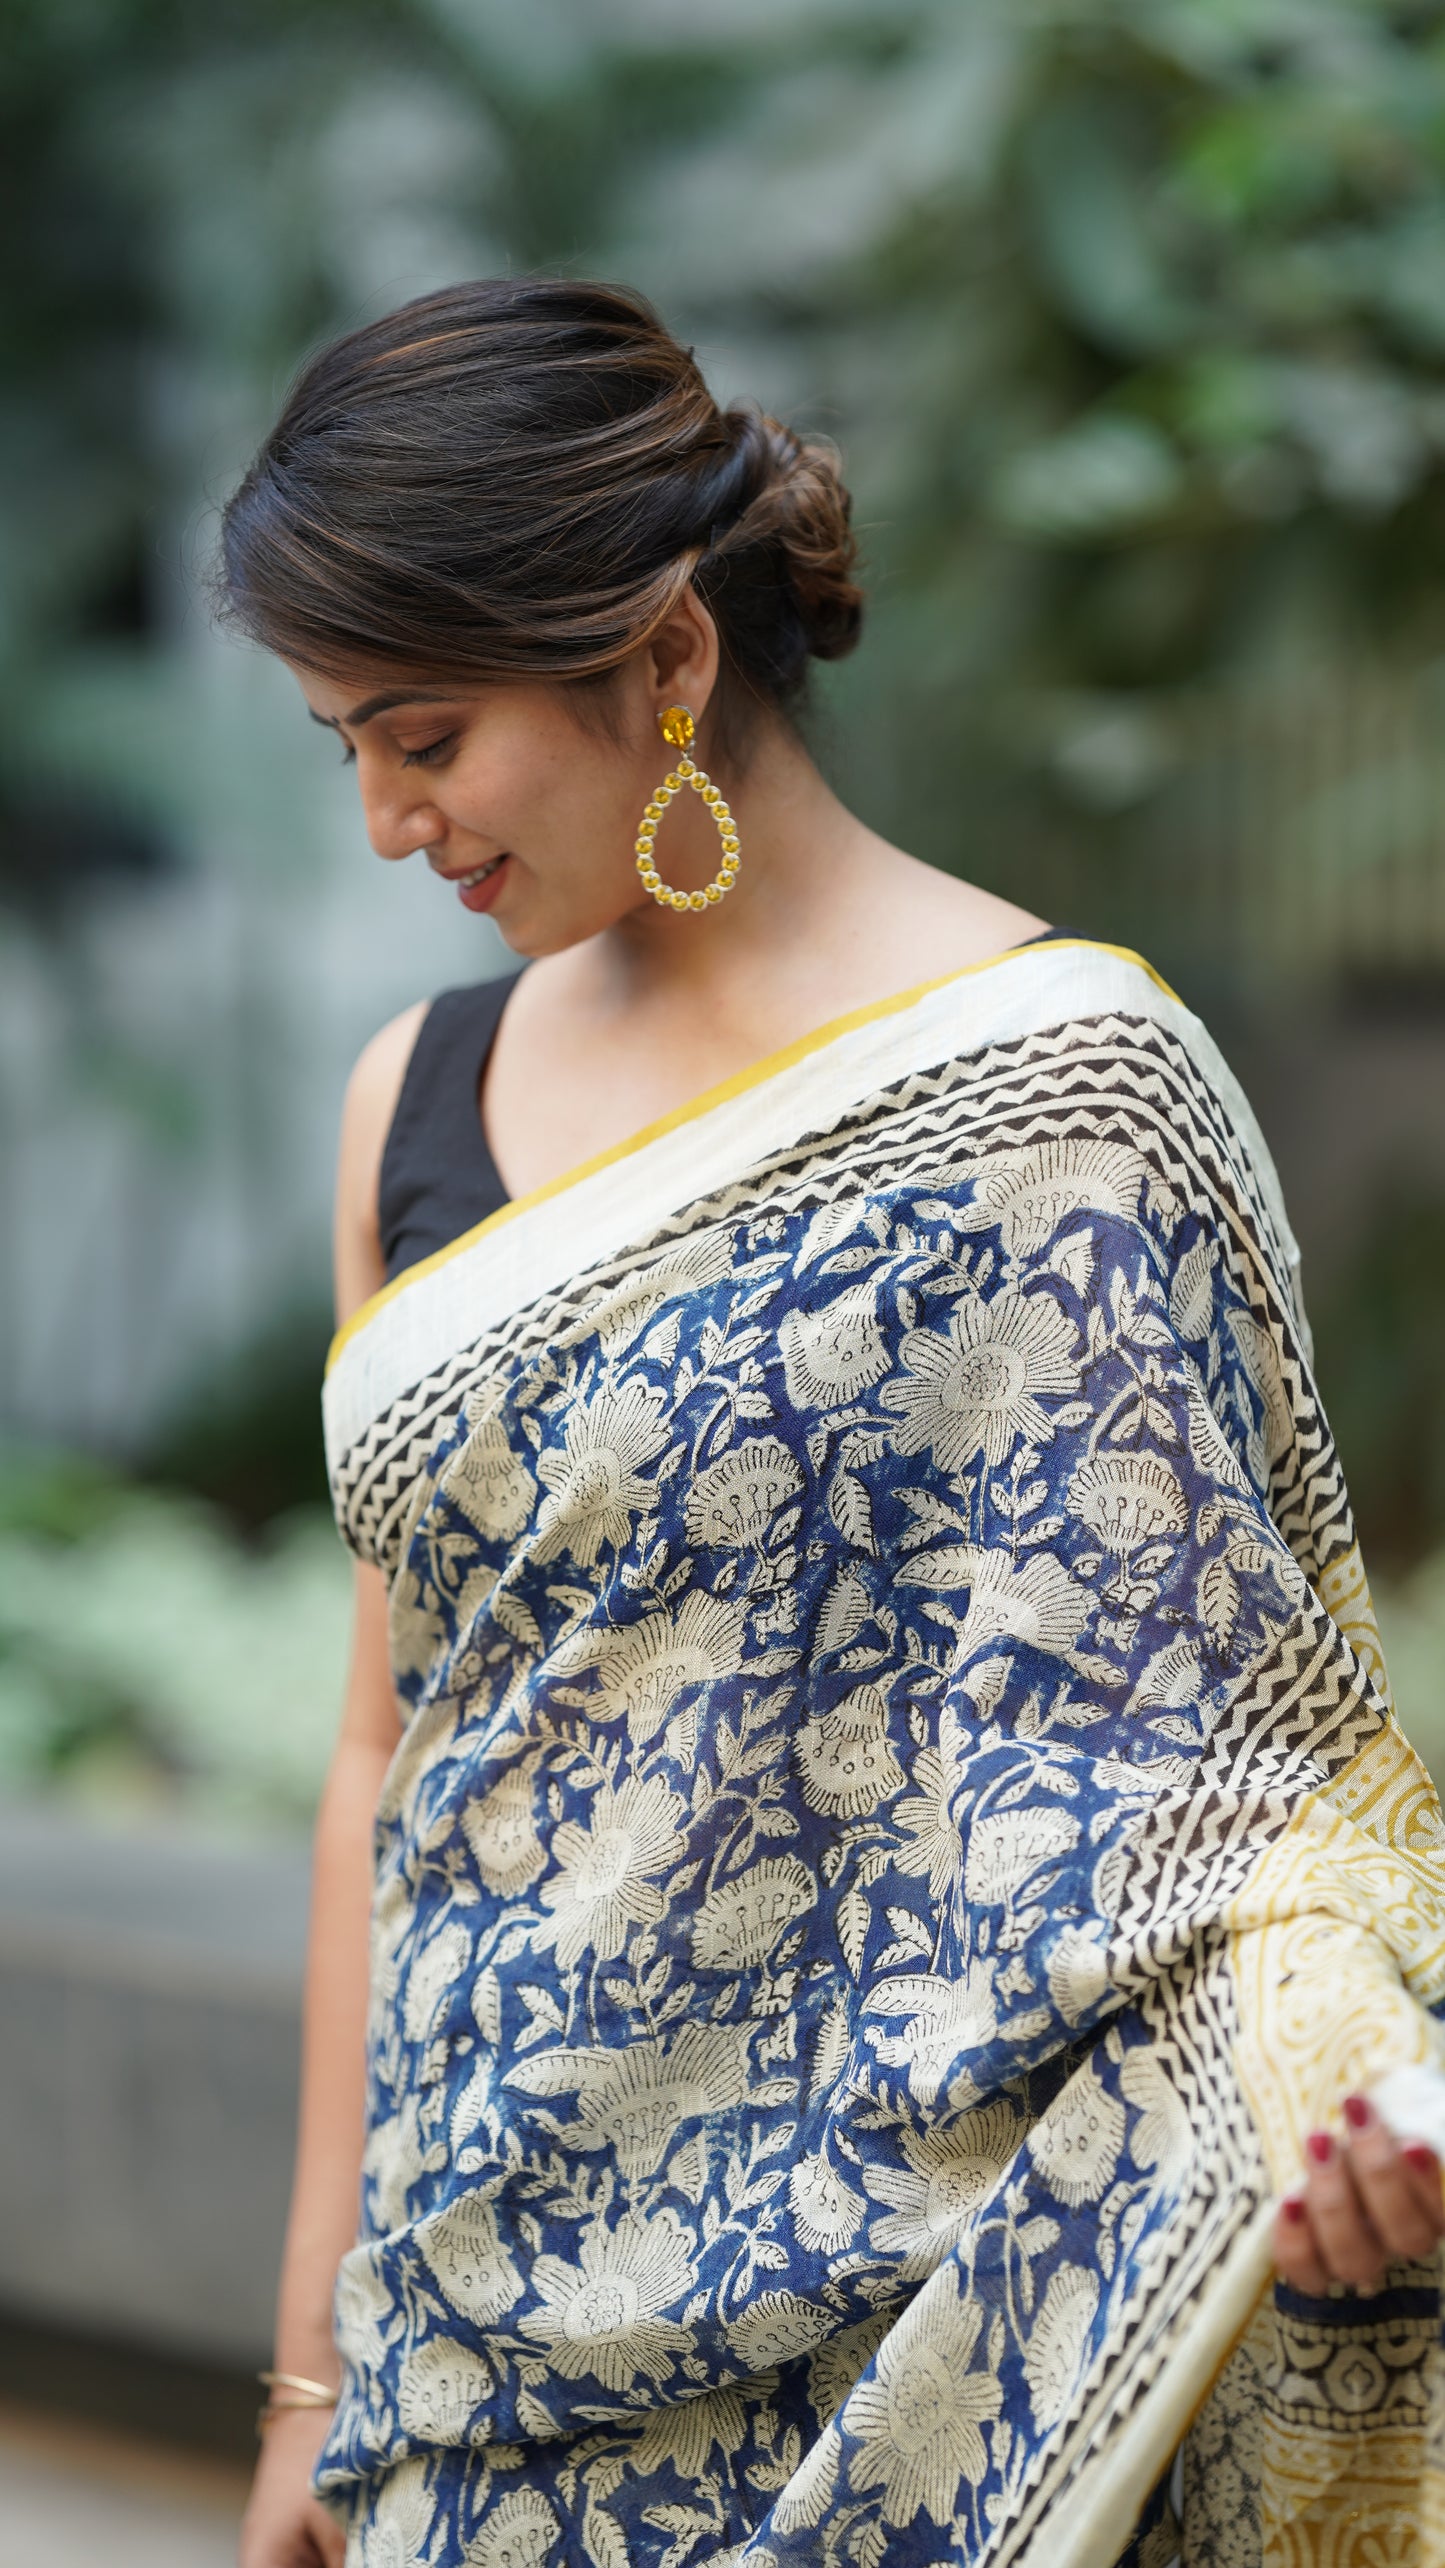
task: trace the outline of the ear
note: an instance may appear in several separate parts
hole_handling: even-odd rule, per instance
[[[686,704],[700,727],[718,676],[720,647],[716,623],[710,611],[690,586],[647,642],[645,661],[655,712],[660,714],[670,702]]]

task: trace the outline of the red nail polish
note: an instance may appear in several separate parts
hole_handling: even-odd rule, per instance
[[[1328,2165],[1334,2154],[1334,2143],[1331,2135],[1324,2131],[1314,2131],[1308,2137],[1305,2145],[1309,2155],[1319,2166]]]
[[[1409,2142],[1403,2146],[1402,2155],[1411,2168],[1423,2174],[1439,2174],[1439,2164],[1435,2154],[1427,2145],[1420,2142]]]
[[[1346,2120],[1353,2130],[1361,2131],[1368,2126],[1372,2118],[1371,2108],[1363,2096],[1353,2094],[1344,2098],[1343,2111]]]
[[[1290,2195],[1283,2198],[1282,2207],[1286,2220],[1292,2224],[1302,2224],[1306,2217],[1305,2204],[1299,2195]]]

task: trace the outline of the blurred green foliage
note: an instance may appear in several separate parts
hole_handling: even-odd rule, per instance
[[[311,1509],[277,1520],[260,1543],[244,1544],[228,1522],[192,1498],[142,1490],[73,1457],[0,1454],[0,1792],[64,1792],[80,1802],[138,1816],[174,1813],[242,1825],[300,1825],[309,1820],[335,1735],[350,1618],[351,1579],[328,1513]]]
[[[1316,1370],[1328,1393],[1332,1429],[1339,1444],[1357,1516],[1368,1531],[1373,1559],[1406,1564],[1419,1555],[1422,1541],[1445,1523],[1445,1202],[1395,1184],[1372,1213],[1366,1237],[1338,1274],[1314,1315]]]
[[[1419,660],[1441,650],[1445,335],[1445,8],[1414,0],[800,0],[688,20],[643,0],[266,0],[245,9],[186,0],[16,0],[0,122],[0,210],[23,247],[0,324],[0,549],[6,559],[0,865],[34,899],[67,875],[54,846],[84,838],[85,753],[57,810],[56,744],[27,715],[67,654],[160,649],[181,612],[186,528],[199,494],[229,476],[303,348],[377,304],[467,267],[560,265],[634,274],[678,324],[841,433],[876,581],[879,635],[845,725],[892,827],[941,861],[1003,869],[1064,803],[1125,803],[1151,779],[1146,734],[1069,758],[1070,699],[1144,698],[1214,675],[1335,661],[1366,646]],[[170,821],[163,776],[103,755],[108,830],[91,861],[142,862],[136,830]]]

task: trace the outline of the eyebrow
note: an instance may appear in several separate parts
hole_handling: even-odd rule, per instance
[[[382,692],[367,699],[340,719],[352,728],[362,726],[377,714],[404,704],[453,702],[455,698],[427,692],[411,691]],[[338,718],[324,717],[308,706],[311,718],[323,727],[338,728]]]

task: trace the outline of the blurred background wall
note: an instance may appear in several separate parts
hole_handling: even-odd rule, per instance
[[[874,600],[864,649],[821,686],[811,736],[840,789],[887,835],[1083,931],[1141,948],[1209,1020],[1257,1102],[1303,1244],[1322,1386],[1349,1466],[1408,1728],[1445,1769],[1445,7],[1410,0],[743,0],[694,12],[648,0],[5,0],[0,203],[16,260],[0,314],[0,1765],[13,1839],[11,1929],[102,1826],[143,1841],[151,1907],[130,1920],[147,1971],[186,1911],[191,1846],[296,1864],[340,1692],[347,1574],[325,1512],[317,1410],[335,1121],[349,1060],[398,1005],[498,967],[499,949],[425,878],[370,858],[353,792],[280,671],[211,631],[204,590],[219,509],[302,355],[329,334],[458,275],[536,268],[633,280],[695,346],[720,399],[744,393],[842,445]],[[40,2268],[0,2241],[0,2301],[42,2310]],[[120,2273],[97,2318],[122,2331],[142,2286]],[[186,2339],[170,2301],[134,2317],[159,2342]],[[256,2302],[210,2345],[254,2342]]]

